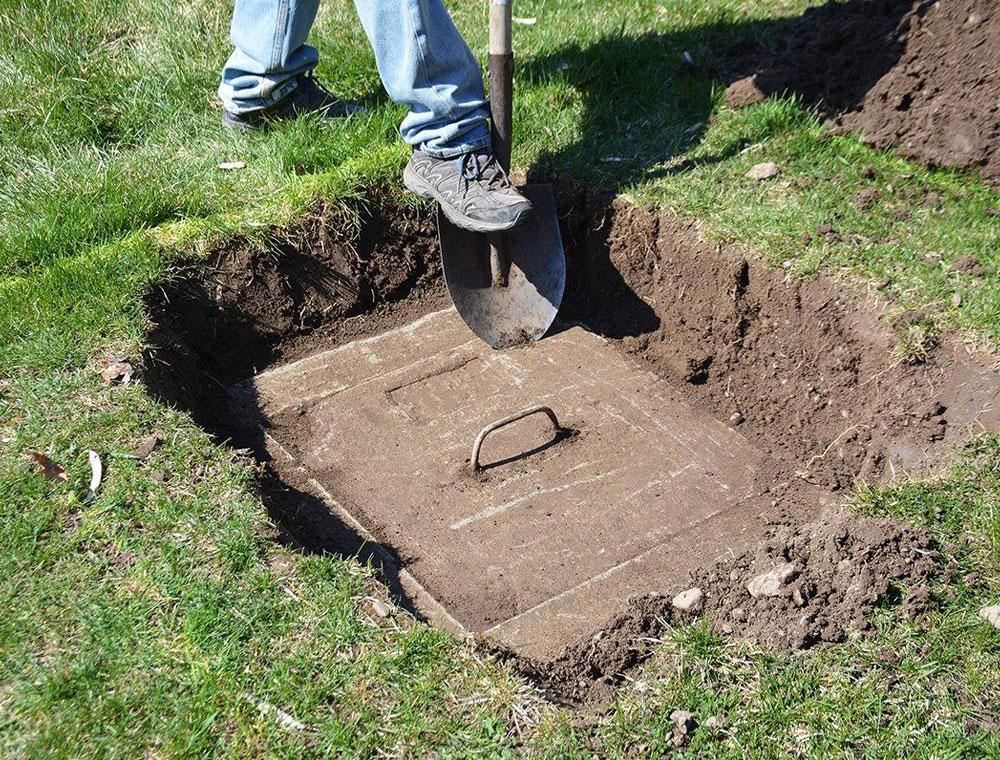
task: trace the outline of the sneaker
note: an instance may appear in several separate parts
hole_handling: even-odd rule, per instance
[[[446,159],[437,158],[416,150],[404,170],[404,185],[414,194],[437,201],[448,219],[457,226],[475,232],[498,232],[508,230],[530,221],[535,213],[532,205],[513,185],[490,151],[481,150]]]
[[[310,72],[298,75],[296,88],[279,102],[266,108],[240,113],[234,113],[224,109],[222,122],[224,127],[247,130],[259,130],[267,128],[272,121],[294,119],[304,114],[317,114],[326,118],[342,118],[365,110],[363,106],[340,99],[330,93]]]

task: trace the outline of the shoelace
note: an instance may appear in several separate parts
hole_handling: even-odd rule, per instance
[[[318,104],[325,98],[334,101],[338,100],[333,94],[316,76],[314,71],[309,71],[303,75],[303,81],[310,83],[316,89],[308,94]],[[318,93],[319,98],[315,97]]]
[[[491,190],[497,187],[502,189],[508,187],[510,183],[505,172],[496,160],[492,153],[481,153],[471,152],[463,155],[459,180],[461,189],[466,192],[471,182],[478,182],[485,179],[487,189]]]

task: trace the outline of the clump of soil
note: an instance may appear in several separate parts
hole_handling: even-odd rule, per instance
[[[865,141],[881,148],[892,147],[909,157],[929,165],[981,170],[981,176],[990,183],[1000,183],[1000,107],[996,95],[1000,86],[1000,9],[991,0],[852,0],[846,3],[834,2],[807,10],[801,18],[780,26],[761,40],[743,40],[732,49],[732,62],[738,72],[726,99],[734,107],[751,104],[764,96],[793,91],[818,108],[841,131],[860,131]]]
[[[658,595],[634,598],[605,626],[568,648],[552,662],[538,662],[520,657],[487,642],[482,642],[485,648],[503,659],[511,659],[518,670],[539,684],[550,698],[567,705],[591,704],[609,701],[626,676],[649,657],[666,627],[673,622],[674,614],[669,597]]]
[[[692,583],[705,593],[705,613],[714,629],[771,650],[799,650],[821,642],[834,643],[844,641],[848,631],[867,632],[871,627],[868,617],[874,608],[885,603],[902,602],[904,614],[910,617],[924,611],[931,597],[928,582],[936,568],[937,554],[928,531],[889,519],[864,519],[847,510],[827,512],[816,521],[800,526],[786,525],[776,527],[758,548],[695,575]]]
[[[937,567],[938,555],[929,532],[891,519],[862,518],[847,510],[833,510],[806,524],[775,525],[757,548],[693,574],[691,586],[704,592],[702,613],[713,631],[775,651],[804,650],[816,644],[844,642],[849,631],[864,635],[871,631],[870,614],[880,606],[898,605],[909,618],[926,610],[931,600],[929,583]],[[674,609],[669,595],[654,595],[635,599],[606,626],[568,648],[555,661],[544,664],[515,658],[516,667],[533,679],[556,701],[576,705],[608,701],[627,676],[649,657],[668,626],[686,619],[686,615]]]

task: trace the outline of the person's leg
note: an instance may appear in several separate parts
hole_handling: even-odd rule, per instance
[[[436,158],[448,158],[490,147],[490,136],[488,124],[489,110],[483,88],[482,75],[477,62],[455,26],[441,0],[355,0],[357,11],[374,51],[378,70],[386,91],[395,102],[407,105],[410,110],[400,126],[401,137],[408,144]]]
[[[231,29],[231,40],[235,48],[225,65],[218,93],[227,112],[238,114],[269,108],[285,98],[296,88],[300,75],[314,68],[318,60],[317,50],[305,43],[316,15],[319,0],[236,0]]]

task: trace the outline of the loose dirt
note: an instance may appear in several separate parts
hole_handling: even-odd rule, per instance
[[[932,166],[978,169],[986,182],[1000,183],[1000,27],[1000,8],[990,0],[853,0],[847,3],[835,2],[807,10],[801,18],[782,24],[759,39],[744,39],[732,47],[730,59],[734,80],[727,93],[727,102],[735,108],[754,103],[770,95],[793,91],[815,106],[841,131],[859,131],[865,141],[881,148],[892,147],[904,155]]]
[[[704,593],[704,611],[692,617],[674,609],[669,595],[653,595],[634,600],[606,626],[565,650],[556,661],[541,663],[499,651],[532,677],[557,701],[573,705],[607,701],[629,673],[649,656],[668,625],[704,616],[713,631],[775,651],[805,649],[819,643],[844,642],[849,630],[864,636],[871,631],[870,614],[881,605],[901,603],[905,615],[911,618],[925,611],[931,602],[929,583],[936,569],[937,552],[927,531],[887,519],[863,519],[848,511],[833,510],[806,524],[771,525],[758,547],[692,574],[690,586]],[[754,580],[780,569],[782,581],[758,596]]]
[[[720,554],[701,554],[683,569],[694,581],[637,572],[603,604],[568,627],[564,653],[520,662],[560,700],[598,699],[648,654],[654,631],[673,618],[668,600],[695,581],[702,584],[709,619],[765,646],[803,646],[839,638],[848,629],[864,630],[871,606],[906,601],[894,588],[919,588],[934,558],[924,537],[898,525],[817,516],[840,501],[839,493],[860,477],[876,481],[934,467],[973,431],[1000,429],[1000,380],[986,361],[969,354],[959,341],[941,340],[918,365],[902,362],[891,352],[897,339],[882,302],[857,289],[821,276],[807,282],[749,260],[738,248],[704,243],[692,225],[575,188],[562,188],[560,202],[569,276],[561,323],[578,324],[604,338],[634,372],[646,373],[651,390],[677,398],[694,420],[705,420],[752,446],[755,460],[740,487],[750,505],[724,533],[735,557],[726,570],[701,570]],[[305,225],[273,236],[269,246],[240,240],[214,253],[206,263],[185,269],[149,295],[152,328],[143,377],[156,395],[187,410],[214,434],[256,451],[266,466],[260,494],[296,545],[307,551],[361,553],[379,561],[392,591],[405,601],[421,580],[405,542],[382,522],[359,520],[354,512],[338,510],[292,457],[269,454],[252,395],[249,408],[235,416],[228,388],[270,369],[408,324],[447,305],[438,267],[431,219],[417,211],[399,212],[372,200],[354,225],[352,216],[319,208]],[[749,574],[777,559],[796,564],[795,582],[786,596],[740,602],[747,618],[740,630],[729,620]],[[448,577],[460,588],[463,574],[441,569],[433,596],[448,599]],[[602,505],[601,525],[614,526],[630,501]],[[494,583],[498,599],[486,611],[517,601],[520,590]],[[394,398],[404,411],[428,401],[400,387]],[[908,575],[889,561],[894,553],[912,552]],[[329,471],[324,482],[334,489],[353,475]],[[537,461],[586,440],[584,436],[541,453]],[[459,469],[434,473],[459,488]],[[694,548],[700,539],[696,529],[678,538]],[[502,466],[486,475],[505,487]],[[309,454],[308,437],[295,444]]]

